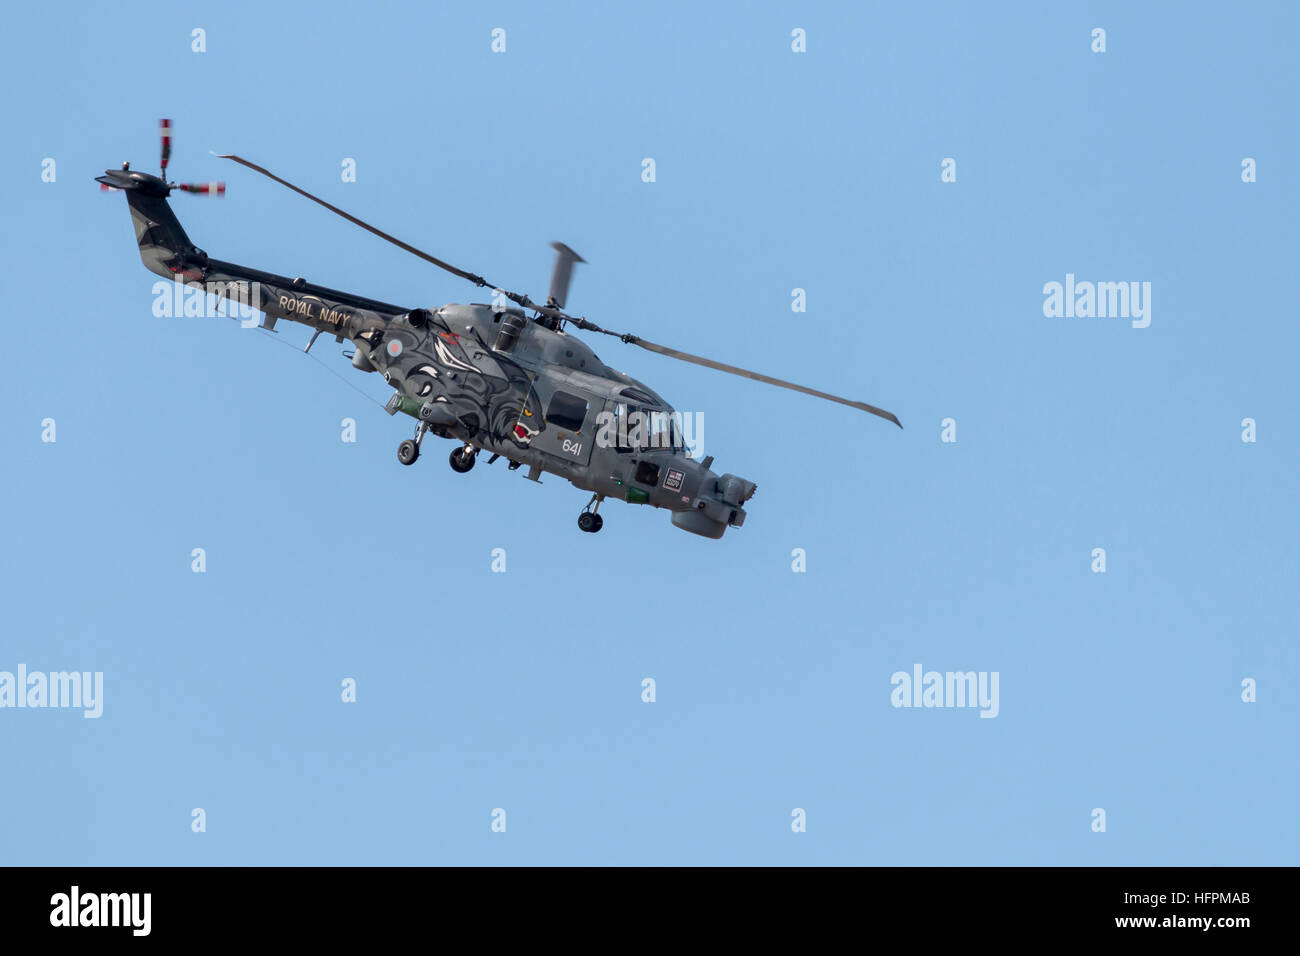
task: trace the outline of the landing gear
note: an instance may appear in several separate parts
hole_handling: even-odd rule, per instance
[[[476,460],[477,450],[468,445],[454,449],[450,454],[449,461],[451,468],[458,473],[467,473],[473,468]]]
[[[584,510],[578,517],[578,526],[581,531],[591,533],[599,532],[603,526],[603,519],[597,512],[600,503],[604,497],[600,495],[594,495]]]
[[[419,457],[421,444],[428,427],[426,423],[420,422],[417,426],[414,439],[401,442],[398,447],[398,459],[401,464],[407,466],[414,464]]]
[[[419,445],[413,440],[408,439],[401,442],[398,447],[397,455],[400,463],[407,466],[414,464],[418,458],[420,453]]]

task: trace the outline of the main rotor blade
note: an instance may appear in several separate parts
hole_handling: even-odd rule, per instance
[[[561,308],[536,305],[528,296],[501,290],[510,299],[522,307],[558,320],[573,322],[578,328],[615,336],[650,351],[705,367],[806,394],[862,410],[892,422],[901,428],[901,423],[893,413],[865,403],[854,401],[752,371],[729,365],[653,343],[633,335],[611,332],[581,318],[569,315],[562,311],[562,297],[566,295],[572,263],[584,261],[569,249],[556,243],[560,255],[552,285],[552,294]],[[404,250],[452,274],[470,281],[481,287],[491,285],[483,277],[460,269],[412,246],[279,177],[264,168],[234,154],[219,154],[218,158],[229,159],[257,172],[333,212],[352,223]],[[558,290],[562,296],[554,295]]]
[[[558,241],[551,243],[552,248],[556,250],[556,255],[548,298],[548,303],[561,310],[565,307],[574,263],[585,263],[584,259],[568,246]]]
[[[625,341],[656,353],[713,369],[799,392],[859,409],[887,420],[902,428],[901,423],[894,414],[866,403],[854,401],[752,371],[732,366],[654,343],[631,335],[623,337]]]
[[[320,205],[358,226],[410,253],[448,272],[472,282],[481,287],[490,285],[483,277],[460,269],[412,246],[350,214],[345,211],[275,175],[266,169],[236,155],[224,154],[217,157],[234,161],[263,175]]]

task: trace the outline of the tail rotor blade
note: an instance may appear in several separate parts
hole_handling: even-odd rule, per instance
[[[166,118],[160,119],[161,159],[161,178],[165,180],[167,168],[171,153],[171,120]]]
[[[212,195],[220,197],[224,196],[226,191],[226,183],[223,181],[213,181],[213,182],[194,184],[186,183],[178,184],[175,188],[187,193],[206,195]]]

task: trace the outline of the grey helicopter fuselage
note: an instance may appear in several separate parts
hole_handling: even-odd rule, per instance
[[[431,431],[528,467],[529,479],[549,472],[601,497],[672,510],[676,526],[710,537],[720,537],[727,526],[739,526],[745,519],[741,498],[752,495],[753,485],[733,476],[716,476],[704,462],[691,458],[674,423],[675,410],[648,386],[608,366],[580,339],[527,318],[523,310],[471,303],[403,313],[381,323],[365,322],[350,337],[357,344],[352,363],[363,370],[373,366],[398,393],[388,407],[428,423]]]
[[[608,498],[670,510],[675,526],[713,539],[745,521],[743,505],[756,491],[751,481],[710,471],[712,458],[692,459],[675,428],[655,432],[643,426],[647,421],[672,422],[674,409],[648,386],[605,365],[583,341],[519,309],[478,304],[409,309],[211,258],[189,240],[168,202],[169,185],[157,176],[125,169],[107,171],[101,182],[126,192],[143,263],[156,274],[180,280],[264,312],[263,327],[273,331],[278,320],[289,320],[353,345],[352,363],[357,369],[382,375],[395,392],[386,409],[411,416],[417,422],[410,465],[427,433],[462,443],[451,462],[458,471],[468,471],[480,451],[509,460],[511,469],[526,466],[526,477],[536,481],[547,472],[593,494],[589,509]]]

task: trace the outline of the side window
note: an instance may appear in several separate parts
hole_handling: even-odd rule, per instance
[[[578,396],[562,391],[556,391],[550,401],[546,414],[546,421],[561,429],[572,431],[580,430],[586,416],[587,404],[586,400]]]

